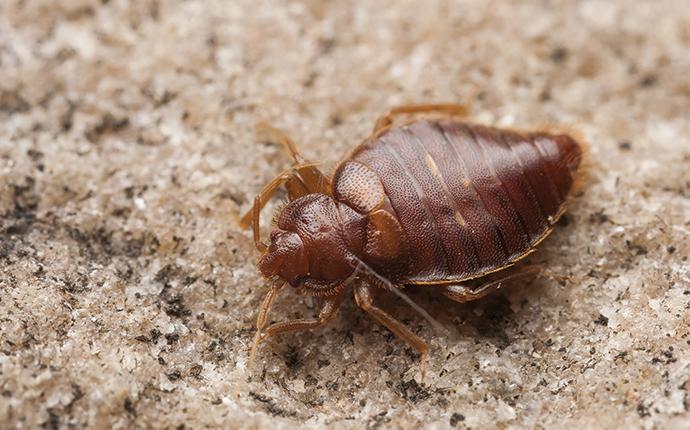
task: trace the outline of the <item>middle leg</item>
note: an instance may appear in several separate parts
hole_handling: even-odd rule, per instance
[[[355,287],[355,298],[358,305],[380,323],[386,327],[397,336],[415,349],[420,353],[421,369],[421,375],[423,379],[426,372],[426,366],[428,358],[428,347],[422,339],[412,332],[403,324],[381,309],[374,305],[370,285],[362,284]]]

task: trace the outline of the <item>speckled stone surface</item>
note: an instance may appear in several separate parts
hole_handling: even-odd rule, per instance
[[[479,428],[629,428],[688,429],[690,425],[690,13],[686,0],[630,1],[322,1],[94,1],[0,1],[0,428],[147,428]],[[439,335],[398,297],[382,298],[383,305],[431,344],[430,371],[422,382],[415,354],[347,300],[333,324],[316,332],[287,335],[262,346],[251,379],[246,366],[257,307],[268,288],[256,269],[251,235],[236,223],[262,185],[290,164],[280,147],[254,131],[262,120],[289,131],[307,157],[331,167],[368,134],[378,114],[403,102],[470,102],[475,122],[523,128],[558,122],[579,128],[591,146],[590,179],[557,230],[530,259],[554,275],[519,284],[476,303],[461,305],[421,290],[408,293],[453,334]],[[271,316],[275,320],[313,315],[319,304],[309,298],[284,293]]]

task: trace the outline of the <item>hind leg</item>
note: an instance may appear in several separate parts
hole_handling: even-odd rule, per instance
[[[392,125],[396,116],[409,114],[428,113],[444,113],[451,116],[466,116],[470,109],[467,106],[458,104],[421,104],[419,105],[408,105],[396,107],[391,109],[385,114],[378,118],[373,129],[373,134],[375,135]]]
[[[523,268],[519,271],[495,280],[483,284],[477,288],[472,288],[462,284],[448,285],[444,285],[442,293],[452,300],[462,303],[479,299],[503,287],[506,282],[525,277],[536,275],[541,272],[541,269],[535,266],[531,266]]]

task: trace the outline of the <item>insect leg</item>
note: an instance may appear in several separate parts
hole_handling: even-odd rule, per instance
[[[257,130],[261,132],[265,132],[273,136],[273,138],[283,145],[296,165],[305,163],[306,160],[301,156],[293,140],[289,137],[287,133],[264,122],[257,124]]]
[[[298,171],[303,183],[308,191],[311,193],[319,193],[329,195],[331,194],[331,184],[329,178],[322,173],[316,166],[314,163],[309,163],[299,167],[294,168]]]
[[[301,331],[316,328],[326,324],[333,319],[342,302],[343,294],[339,294],[338,296],[325,298],[321,309],[317,318],[303,319],[298,319],[271,324],[258,339],[257,343],[263,342],[267,338],[274,336],[278,334],[293,331]]]
[[[311,162],[303,165],[299,165],[285,171],[280,174],[270,182],[266,184],[260,193],[255,197],[252,208],[240,219],[240,226],[245,229],[251,225],[253,229],[255,246],[258,250],[262,252],[266,249],[266,245],[261,242],[260,237],[259,221],[261,210],[275,194],[281,185],[285,185],[288,192],[289,201],[305,195],[316,192],[320,192],[314,190],[307,184],[308,180],[304,178],[314,178],[314,171],[320,173]],[[326,180],[326,186],[330,188],[330,183]]]
[[[254,242],[257,249],[262,252],[266,250],[267,246],[261,241],[259,225],[260,211],[275,194],[280,186],[285,184],[290,194],[298,194],[301,192],[306,194],[306,190],[304,186],[300,186],[300,180],[298,175],[291,169],[283,172],[266,185],[259,194],[255,197],[252,208],[240,219],[240,227],[245,228],[251,225],[253,229]]]
[[[281,143],[285,148],[293,161],[293,168],[298,171],[303,183],[311,193],[317,193],[330,194],[330,180],[316,167],[316,163],[308,162],[299,152],[293,140],[285,132],[266,123],[261,123],[256,126],[261,131],[267,132],[272,135],[274,139]]]
[[[400,115],[424,113],[444,113],[453,116],[466,116],[470,109],[467,106],[458,104],[421,104],[419,105],[408,105],[396,107],[391,109],[385,114],[378,118],[373,129],[373,134],[376,134],[382,130],[392,125],[395,117]]]
[[[420,353],[421,369],[422,379],[426,372],[426,365],[428,358],[428,347],[424,341],[412,332],[400,322],[384,311],[373,304],[373,299],[371,295],[371,286],[362,284],[355,287],[355,298],[358,305],[380,323],[386,327],[397,336],[415,349]]]
[[[453,300],[462,303],[472,301],[483,297],[493,292],[498,290],[507,282],[516,279],[537,274],[542,270],[538,267],[534,266],[528,266],[519,271],[495,280],[483,284],[477,288],[472,288],[463,284],[447,285],[443,285],[443,294]]]

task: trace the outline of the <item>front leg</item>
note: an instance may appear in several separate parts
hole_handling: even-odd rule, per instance
[[[245,229],[251,225],[253,230],[253,236],[256,248],[261,252],[265,252],[268,246],[261,241],[260,235],[259,222],[261,210],[276,193],[281,186],[285,186],[290,201],[305,195],[318,192],[322,193],[326,193],[330,186],[329,180],[323,176],[314,163],[308,163],[295,166],[281,173],[269,183],[265,185],[261,192],[255,197],[253,205],[250,209],[240,220],[240,226]]]
[[[328,194],[330,189],[330,179],[320,171],[315,163],[307,161],[299,152],[296,145],[287,133],[266,123],[259,123],[258,129],[267,133],[284,146],[293,162],[293,168],[297,171],[309,193],[319,193]]]
[[[268,246],[261,241],[259,223],[261,210],[276,193],[280,186],[285,185],[290,195],[294,198],[308,194],[308,191],[302,183],[300,178],[294,169],[290,169],[283,172],[266,185],[262,190],[254,199],[253,205],[250,209],[240,220],[240,227],[245,228],[251,225],[252,227],[255,246],[261,253],[265,252]]]
[[[324,299],[320,312],[316,318],[305,318],[286,321],[275,323],[266,328],[263,334],[258,335],[254,345],[256,346],[268,338],[276,335],[282,333],[294,331],[302,331],[317,328],[326,324],[331,321],[336,314],[342,302],[343,294],[337,296]],[[257,330],[260,331],[262,330],[261,324],[265,324],[265,319],[257,321]]]
[[[420,353],[421,369],[422,380],[425,376],[428,357],[428,347],[424,341],[412,332],[400,322],[384,311],[373,304],[373,299],[371,293],[371,286],[364,284],[355,287],[355,298],[358,305],[380,323],[386,327],[401,339]]]

